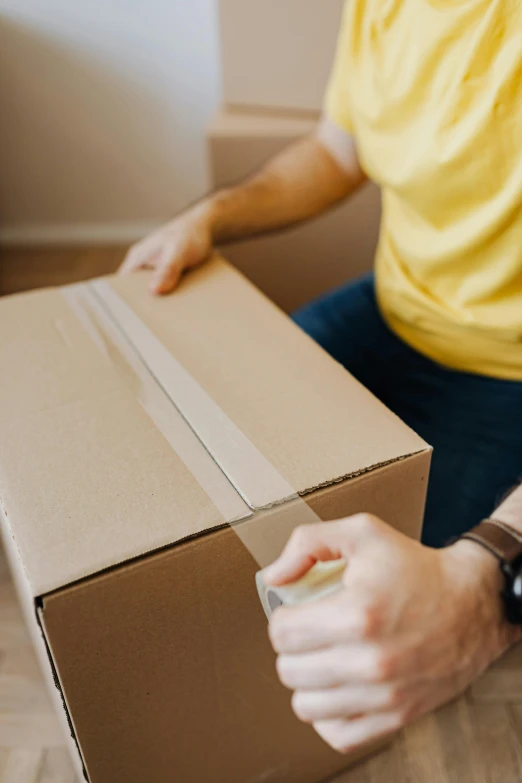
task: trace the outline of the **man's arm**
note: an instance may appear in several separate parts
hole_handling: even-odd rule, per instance
[[[494,518],[508,525],[522,534],[522,484],[509,494],[502,502],[493,515]]]
[[[293,144],[266,164],[261,171],[245,182],[210,195],[131,248],[121,268],[122,273],[141,268],[154,268],[153,292],[166,294],[175,287],[183,271],[204,261],[210,254],[215,245],[289,227],[318,215],[344,199],[359,187],[365,179],[357,154],[353,138],[326,118],[319,123],[315,133]]]
[[[293,144],[273,159],[254,177],[241,185],[216,193],[205,202],[217,244],[288,227],[321,214],[353,192],[364,181],[365,176],[359,164],[353,139],[335,126],[327,119],[318,126],[316,133]]]
[[[493,519],[504,523],[522,535],[522,484],[508,494],[496,509],[492,515]],[[482,569],[484,573],[489,570],[494,569],[501,586],[504,580],[501,577],[498,562],[493,555],[487,552],[477,543],[466,539],[461,539],[451,549],[462,552],[465,558],[467,556],[470,561],[474,559],[476,561],[478,572]],[[477,520],[477,525],[480,521],[481,520]]]
[[[336,522],[298,527],[279,560],[264,572],[267,584],[286,584],[304,575],[316,561],[344,557],[348,563],[344,579],[345,589],[328,598],[307,605],[279,608],[272,616],[269,633],[278,656],[278,672],[283,683],[293,691],[293,709],[303,721],[311,723],[330,745],[345,753],[400,728],[463,692],[484,670],[522,636],[522,630],[506,621],[501,596],[503,578],[496,558],[475,542],[464,539],[442,550],[430,549],[404,536],[374,517],[363,514]],[[522,486],[501,504],[492,516],[522,533]]]

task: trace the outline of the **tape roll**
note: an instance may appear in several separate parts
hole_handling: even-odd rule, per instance
[[[277,587],[266,585],[264,577],[266,568],[256,573],[256,585],[261,602],[268,619],[277,608],[283,605],[288,606],[294,606],[312,602],[327,597],[341,590],[343,586],[343,576],[347,565],[345,559],[339,559],[335,561],[319,562],[300,579],[292,583]]]

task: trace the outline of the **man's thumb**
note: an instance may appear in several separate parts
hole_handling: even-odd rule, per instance
[[[343,558],[347,559],[353,554],[360,532],[360,525],[355,521],[357,516],[349,519],[301,526],[295,529],[280,557],[270,566],[265,569],[264,574],[265,583],[273,586],[287,584],[295,581],[303,576],[319,561],[329,561]]]

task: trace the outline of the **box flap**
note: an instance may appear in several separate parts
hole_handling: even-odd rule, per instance
[[[216,411],[222,411],[260,455],[264,457],[293,491],[302,494],[319,487],[428,448],[427,444],[372,395],[239,273],[221,259],[216,259],[187,276],[175,295],[158,299],[147,294],[144,277],[148,274],[108,278],[102,282],[123,301],[213,401]],[[233,482],[252,508],[265,507],[269,500],[259,496],[259,475],[255,475],[248,460],[243,460],[241,476],[234,476]],[[190,399],[181,406],[192,427],[198,429],[198,408],[189,411]],[[221,466],[231,445],[222,439],[222,452],[214,455]],[[139,347],[147,362],[152,354],[150,343],[145,342]],[[171,388],[168,395],[176,398],[177,390]],[[132,340],[136,344],[139,334],[132,332]],[[278,502],[284,498],[273,496],[270,502]]]
[[[16,296],[0,301],[0,331],[12,337],[0,344],[3,381],[0,387],[0,494],[2,506],[35,596],[103,569],[219,525],[248,517],[252,508],[262,507],[420,451],[427,445],[375,399],[223,260],[217,259],[186,277],[176,295],[160,299],[149,296],[144,275],[108,278],[101,282]],[[178,396],[184,372],[208,407],[193,405],[192,395]],[[131,310],[132,323],[123,316]]]
[[[14,338],[0,341],[0,358],[3,374],[0,390],[0,496],[5,526],[14,539],[22,565],[35,597],[95,572],[215,527],[251,515],[248,508],[154,380],[120,349],[116,336],[98,325],[98,338],[106,342],[102,351],[60,292],[50,290],[7,298],[0,302],[0,331]]]
[[[304,136],[314,131],[317,126],[317,117],[305,117],[298,115],[286,115],[274,113],[250,113],[246,111],[235,111],[231,109],[225,110],[221,109],[217,111],[210,121],[208,132],[213,138],[228,137],[236,135],[242,138],[246,136],[255,137],[295,137]]]

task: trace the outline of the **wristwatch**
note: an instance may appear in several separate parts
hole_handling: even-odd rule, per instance
[[[503,522],[492,518],[487,518],[470,531],[459,537],[471,540],[486,549],[499,560],[501,570],[505,578],[505,584],[502,595],[505,606],[506,618],[511,624],[522,625],[522,534]]]

